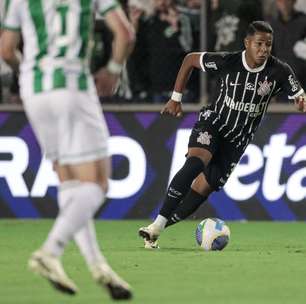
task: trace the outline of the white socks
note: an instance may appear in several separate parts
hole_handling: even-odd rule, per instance
[[[105,257],[103,256],[101,252],[96,238],[96,234],[93,220],[90,220],[85,227],[82,228],[78,231],[74,237],[74,239],[89,268],[93,265],[98,264],[102,262],[105,263],[106,261]]]
[[[149,228],[151,226],[153,226],[153,229],[157,230],[158,234],[159,233],[163,230],[164,230],[166,224],[168,220],[168,219],[161,215],[158,215],[155,220],[150,226],[149,224]]]
[[[42,247],[54,256],[59,256],[63,253],[65,245],[73,238],[80,229],[85,229],[85,234],[78,238],[82,239],[82,243],[90,240],[86,243],[90,243],[87,247],[91,248],[94,251],[99,250],[98,245],[94,248],[93,243],[96,243],[95,233],[93,227],[89,224],[98,208],[104,203],[105,196],[101,188],[98,184],[89,182],[68,181],[63,183],[62,183],[58,190],[58,198],[60,211],[45,243]],[[80,248],[82,253],[86,254],[91,250]],[[93,256],[95,254],[87,254]],[[76,243],[80,246],[79,242]],[[90,257],[89,260],[94,258]]]

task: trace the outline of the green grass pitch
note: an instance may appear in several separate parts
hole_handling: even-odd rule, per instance
[[[205,252],[196,245],[195,232],[197,222],[187,221],[174,226],[165,231],[160,240],[161,249],[153,251],[144,249],[137,233],[139,227],[148,223],[147,221],[97,221],[96,225],[98,238],[110,263],[133,287],[135,297],[129,302],[145,304],[149,303],[172,304],[180,303],[249,304],[279,304],[286,303],[291,304],[306,303],[306,223],[270,223],[264,222],[228,223],[231,230],[231,239],[227,248],[221,252]],[[79,294],[73,297],[60,294],[53,290],[46,281],[28,271],[26,263],[31,252],[41,244],[52,224],[51,220],[24,221],[12,220],[0,220],[0,304],[66,304],[70,303],[81,304],[112,303],[106,292],[93,283],[82,258],[74,245],[69,245],[63,258],[66,271],[76,282],[80,290]]]

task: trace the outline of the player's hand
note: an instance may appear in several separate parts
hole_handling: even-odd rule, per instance
[[[177,117],[181,117],[183,113],[182,109],[182,105],[181,102],[177,102],[170,99],[166,104],[161,111],[161,114],[168,114]]]
[[[102,68],[94,75],[95,83],[98,95],[99,96],[103,97],[108,96],[112,96],[115,92],[117,88],[119,80],[119,75],[116,75],[109,72],[106,68]]]
[[[306,101],[305,94],[303,95],[301,95],[296,98],[295,97],[294,103],[295,101],[295,105],[298,111],[302,112],[306,112]]]

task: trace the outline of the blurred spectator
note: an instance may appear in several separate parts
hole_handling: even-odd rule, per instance
[[[243,48],[243,42],[245,35],[245,30],[248,24],[256,20],[261,20],[263,16],[262,8],[262,4],[260,0],[233,0],[229,1],[225,0],[210,0],[210,11],[208,15],[210,25],[209,38],[209,49],[215,51],[235,51]]]
[[[201,0],[185,0],[183,1],[177,3],[179,3],[177,7],[179,12],[187,16],[189,19],[191,23],[193,40],[193,45],[192,49],[195,50],[199,50],[200,44],[200,34],[201,30],[200,28],[201,22],[200,17],[201,19]]]
[[[0,40],[1,38],[1,30],[3,22],[4,16],[3,17],[4,13],[4,1],[2,1],[0,0]],[[1,58],[0,60],[0,103],[2,103],[2,75],[1,77],[2,73],[2,69]],[[1,44],[1,39],[0,42]]]
[[[274,30],[274,40],[273,51],[276,56],[290,65],[295,71],[296,75],[304,89],[306,89],[306,15],[302,12],[297,11],[294,7],[296,0],[275,0],[278,11],[278,16],[269,20]],[[286,98],[281,96],[278,100],[284,99],[286,102]]]
[[[264,19],[267,20],[271,20],[272,18],[276,18],[278,15],[278,11],[277,7],[276,2],[275,0],[266,0],[262,2],[263,7]],[[306,13],[306,0],[296,0],[294,7],[297,11],[300,11]]]
[[[256,20],[262,20],[263,16],[262,7],[262,2],[259,0],[210,0],[208,10],[208,36],[207,47],[208,51],[236,51],[244,48],[243,42],[245,37],[245,31],[249,23]],[[215,89],[217,85],[217,80],[212,76],[208,76],[208,103],[210,103],[214,98]]]
[[[277,16],[277,11],[275,3],[275,0],[266,0],[262,2],[263,12],[263,19],[265,20],[269,20]]]
[[[301,11],[305,13],[306,13],[306,0],[297,0],[295,5],[295,9],[299,11]]]
[[[148,101],[149,89],[149,78],[146,65],[147,55],[146,47],[142,29],[146,21],[154,12],[153,0],[130,0],[128,3],[128,15],[131,22],[135,29],[136,35],[136,43],[133,51],[130,55],[127,62],[126,70],[123,76],[118,94],[131,102],[144,102]]]
[[[133,96],[144,96],[150,102],[157,103],[166,101],[170,96],[180,64],[187,52],[191,51],[193,44],[191,24],[189,18],[185,15],[179,12],[174,0],[153,0],[153,11],[151,15],[134,2],[130,3],[130,18],[137,32],[136,46],[128,61],[128,73]],[[187,91],[186,98],[191,98]]]
[[[20,104],[21,100],[19,94],[19,90],[18,79],[17,74],[12,72],[11,68],[8,66],[0,59],[0,103],[6,102],[7,103]],[[1,30],[4,19],[6,7],[6,2],[0,0],[0,40],[1,38]]]
[[[187,16],[191,23],[193,43],[192,47],[192,51],[202,51],[201,48],[201,10],[202,0],[183,0],[178,3],[178,8],[179,12]],[[190,80],[187,85],[187,88],[189,92],[191,101],[194,102],[198,102],[200,97],[200,70],[195,69],[192,73]]]

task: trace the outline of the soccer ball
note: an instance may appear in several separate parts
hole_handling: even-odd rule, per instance
[[[221,250],[226,247],[229,241],[230,235],[230,231],[229,227],[225,223],[225,222],[217,218],[207,218],[200,222],[197,227],[196,232],[196,240],[199,246],[200,246],[206,251],[217,250]]]

